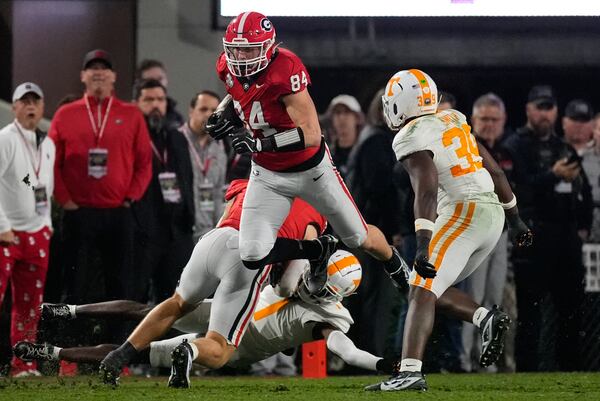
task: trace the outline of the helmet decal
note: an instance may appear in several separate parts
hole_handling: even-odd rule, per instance
[[[263,18],[260,23],[260,25],[265,31],[269,31],[272,29],[272,25],[269,19],[265,18]]]

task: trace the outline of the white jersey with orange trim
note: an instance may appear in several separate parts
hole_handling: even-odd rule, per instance
[[[263,290],[251,324],[241,342],[239,347],[228,363],[229,366],[238,367],[245,366],[268,357],[284,350],[296,347],[306,342],[314,341],[313,330],[316,323],[327,323],[346,333],[354,322],[348,310],[340,303],[326,303],[319,305],[310,304],[297,299],[283,298],[276,295],[273,288],[269,285]]]
[[[298,299],[284,298],[277,295],[271,285],[267,285],[262,291],[252,319],[238,347],[226,366],[242,367],[264,359],[279,352],[296,347],[306,342],[313,341],[313,329],[317,323],[327,323],[346,334],[354,322],[348,310],[339,302],[324,303],[320,305],[316,305],[304,302]],[[207,331],[211,304],[210,300],[205,300],[195,310],[175,322],[173,327],[180,331],[199,334],[191,334],[190,340],[199,335],[204,335]],[[176,345],[181,342],[181,338],[154,342],[153,347],[159,347]]]
[[[493,192],[495,187],[489,173],[483,166],[476,141],[473,135],[464,115],[458,111],[451,109],[419,117],[411,121],[396,134],[392,145],[398,161],[415,152],[427,150],[432,152],[434,163],[438,173],[438,214],[446,205],[458,202],[466,201],[479,194]]]

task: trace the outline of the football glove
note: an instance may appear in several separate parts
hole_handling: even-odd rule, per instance
[[[413,268],[421,277],[426,278],[434,278],[437,274],[436,270],[434,265],[429,262],[429,245],[430,237],[422,236],[417,233],[417,246]]]
[[[227,95],[218,106],[214,113],[213,112],[207,121],[206,130],[213,139],[218,140],[232,134],[237,130],[244,127],[243,122],[236,113],[231,95]]]
[[[526,248],[532,245],[533,241],[533,235],[531,231],[527,225],[523,222],[518,213],[506,213],[506,219],[509,231],[509,237],[514,246],[521,248]]]
[[[239,128],[231,134],[232,139],[231,144],[236,153],[241,154],[262,152],[262,144],[260,139],[253,138],[252,133],[244,128]]]

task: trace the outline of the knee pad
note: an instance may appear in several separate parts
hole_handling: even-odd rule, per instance
[[[358,233],[351,236],[350,237],[342,238],[343,243],[348,247],[351,249],[359,248],[365,241],[367,237],[367,234],[366,229],[364,232]]]

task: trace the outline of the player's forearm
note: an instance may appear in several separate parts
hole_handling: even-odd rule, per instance
[[[377,369],[377,362],[382,359],[356,347],[354,343],[342,332],[338,330],[334,330],[328,335],[327,344],[328,349],[338,356],[348,364],[365,369],[376,371]]]

